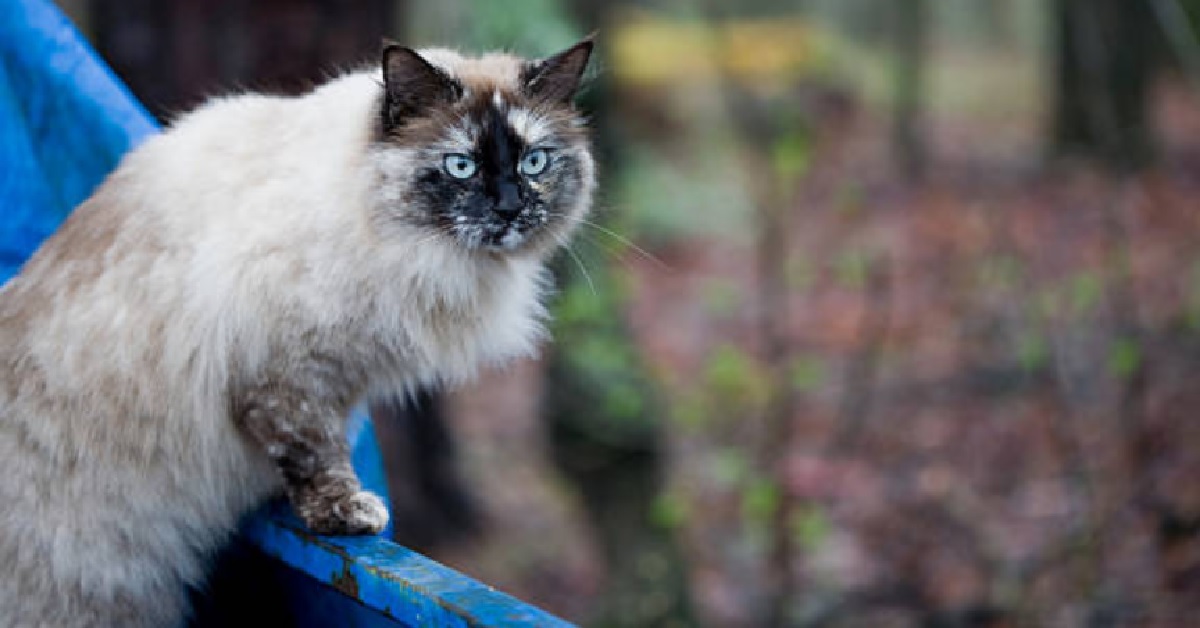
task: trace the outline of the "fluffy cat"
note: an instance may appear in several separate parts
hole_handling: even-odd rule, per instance
[[[596,180],[584,122],[571,103],[593,46],[588,39],[550,58],[528,61],[502,53],[469,58],[450,51],[385,46],[381,67],[342,76],[299,98],[245,95],[211,101],[134,151],[0,292],[0,566],[0,626],[172,626],[187,619],[186,587],[203,583],[208,559],[249,509],[281,490],[311,529],[330,534],[374,533],[384,528],[388,515],[379,498],[363,490],[350,465],[342,421],[354,403],[365,397],[426,383],[463,381],[481,366],[532,353],[543,332],[544,261],[589,209]]]

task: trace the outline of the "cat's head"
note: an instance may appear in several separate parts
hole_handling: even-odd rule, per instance
[[[573,101],[593,46],[590,38],[542,60],[525,60],[506,54],[489,54],[472,59],[447,50],[414,50],[397,45],[386,45],[382,59],[383,92],[375,153],[381,190],[377,218],[412,227],[471,250],[516,254],[545,252],[566,238],[589,208],[596,181],[586,126]]]

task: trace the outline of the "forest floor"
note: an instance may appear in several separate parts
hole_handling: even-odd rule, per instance
[[[1200,109],[1194,96],[1170,89],[1159,100],[1160,164],[1138,176],[1120,177],[1077,165],[1043,166],[1032,134],[1010,146],[991,147],[988,139],[1005,130],[969,119],[938,118],[930,123],[932,162],[921,183],[904,182],[887,163],[884,120],[861,113],[824,138],[797,193],[788,231],[789,315],[797,410],[782,489],[798,499],[798,617],[831,625],[1086,625],[1180,626],[1200,614],[1200,389],[1195,383],[1200,369]],[[760,369],[753,241],[700,237],[654,248],[658,262],[628,253],[613,261],[629,273],[632,292],[628,313],[636,342],[669,399],[670,480],[666,499],[688,559],[695,604],[708,625],[749,626],[761,601],[765,525],[754,509],[765,475],[754,452],[762,446],[761,393],[753,387]],[[434,556],[506,591],[578,621],[587,618],[605,569],[575,497],[549,464],[537,404],[541,368],[529,361],[486,378],[453,398],[452,424],[462,449],[468,483],[484,508],[487,528],[477,540]]]

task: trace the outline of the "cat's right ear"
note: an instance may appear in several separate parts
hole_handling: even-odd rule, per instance
[[[402,125],[407,118],[420,114],[435,106],[453,103],[459,96],[461,91],[457,82],[420,56],[415,50],[388,41],[384,46],[381,63],[385,90],[385,101],[383,109],[383,123],[386,131]]]

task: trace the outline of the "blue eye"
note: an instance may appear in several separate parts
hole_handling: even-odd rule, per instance
[[[544,171],[549,162],[549,155],[547,149],[535,149],[526,153],[522,159],[519,166],[520,172],[528,176],[536,175]]]
[[[447,154],[444,159],[444,168],[448,174],[457,179],[466,179],[472,176],[476,172],[477,168],[476,162],[467,155],[459,154]]]

